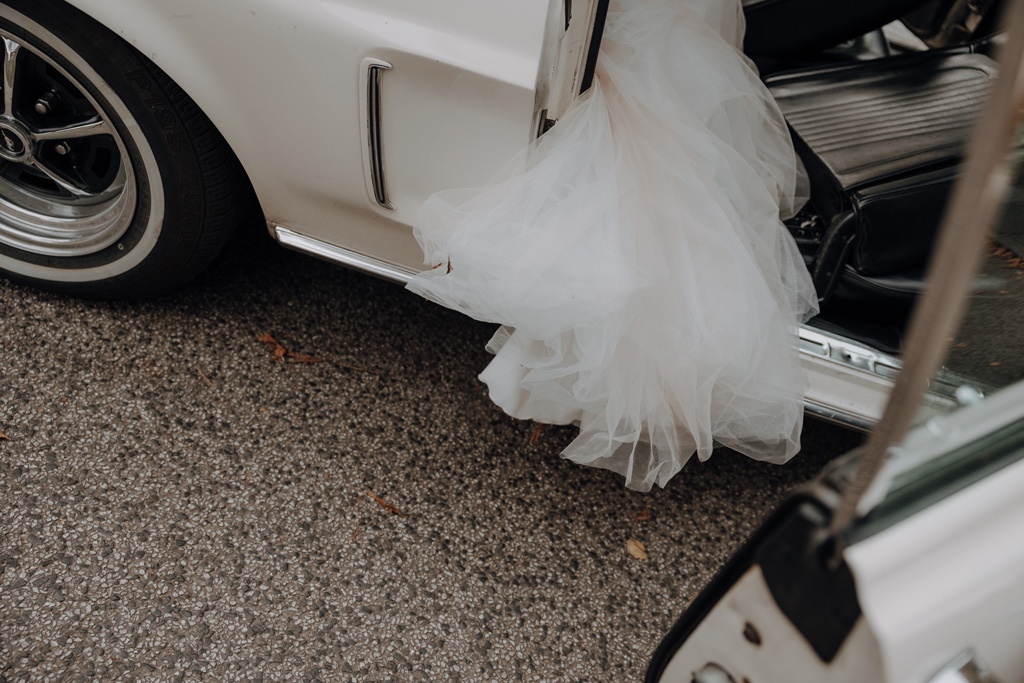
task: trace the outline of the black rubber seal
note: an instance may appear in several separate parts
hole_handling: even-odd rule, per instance
[[[594,28],[591,39],[583,77],[580,86],[579,94],[586,92],[592,86],[602,39],[608,12],[609,0],[597,0],[597,5]]]

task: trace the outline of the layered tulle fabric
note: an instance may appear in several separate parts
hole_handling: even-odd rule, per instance
[[[707,459],[716,443],[774,463],[785,461],[798,450],[804,382],[797,353],[797,324],[815,312],[816,300],[810,278],[779,216],[793,213],[801,202],[801,172],[783,117],[739,48],[744,24],[739,0],[619,0],[609,12],[594,85],[551,130],[510,163],[492,184],[480,188],[442,192],[427,200],[415,229],[430,269],[413,280],[410,290],[479,319],[504,324],[489,345],[496,356],[481,376],[495,402],[514,417],[548,423],[578,423],[581,434],[562,454],[571,460],[621,472],[628,487],[645,490],[666,483],[694,453]]]

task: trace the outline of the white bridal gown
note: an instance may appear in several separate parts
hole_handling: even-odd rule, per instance
[[[579,424],[580,434],[562,454],[570,460],[620,472],[631,489],[664,486],[695,452],[705,460],[719,443],[759,459],[783,463],[799,449],[804,381],[797,353],[797,324],[816,312],[815,292],[795,245],[779,218],[797,210],[801,172],[784,119],[750,63],[740,52],[744,23],[740,0],[619,0],[610,7],[594,85],[551,130],[528,148],[488,187],[440,192],[426,202],[415,230],[430,267],[408,286],[423,296],[481,320],[504,324],[488,347],[497,355],[481,375],[494,401],[513,417],[546,423]]]

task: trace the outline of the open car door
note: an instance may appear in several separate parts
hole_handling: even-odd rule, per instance
[[[877,506],[844,532],[841,559],[832,564],[835,550],[828,527],[843,491],[850,485],[860,453],[837,462],[820,479],[785,502],[685,612],[654,655],[648,673],[648,683],[838,682],[947,683],[1024,681],[1024,505],[1024,383],[917,429],[908,437],[884,478],[889,489]]]
[[[969,143],[966,165],[952,197],[928,276],[928,285],[912,319],[903,365],[882,419],[864,447],[830,466],[814,483],[791,496],[727,564],[685,612],[654,654],[647,675],[647,683],[780,683],[784,681],[922,683],[1024,681],[1024,457],[1024,381],[984,398],[971,387],[958,392],[962,407],[945,416],[927,415],[927,390],[954,340],[953,335],[986,250],[990,228],[1011,186],[1024,102],[1024,2],[1009,2],[1006,42],[1000,53],[1000,76]],[[1014,210],[1003,213],[1003,220],[1013,220]]]

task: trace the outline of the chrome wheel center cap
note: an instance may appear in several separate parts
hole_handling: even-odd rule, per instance
[[[0,122],[0,158],[16,162],[23,162],[31,156],[32,148],[31,138],[26,130],[13,120],[2,118]]]

